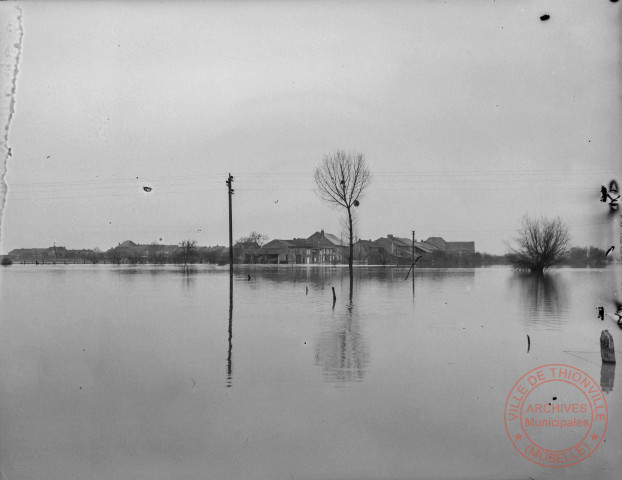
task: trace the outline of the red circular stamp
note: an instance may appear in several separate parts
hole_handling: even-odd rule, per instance
[[[607,428],[608,412],[606,401],[600,386],[587,374],[573,366],[562,364],[551,364],[539,367],[528,372],[517,381],[508,396],[505,407],[505,424],[507,433],[514,447],[527,459],[541,466],[559,468],[573,465],[588,458],[602,442]]]

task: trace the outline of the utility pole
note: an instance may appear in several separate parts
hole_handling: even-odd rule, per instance
[[[412,233],[412,246],[411,259],[414,263],[415,245],[415,230],[413,230]]]
[[[232,195],[234,194],[234,190],[232,187],[232,182],[234,181],[234,177],[229,173],[228,179],[226,180],[226,184],[228,188],[229,215],[229,245],[230,273],[233,274],[233,256],[232,233]]]

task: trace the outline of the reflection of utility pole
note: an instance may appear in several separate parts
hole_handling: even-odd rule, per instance
[[[232,322],[233,302],[233,256],[232,233],[232,196],[234,193],[232,186],[232,182],[234,181],[234,177],[229,173],[226,183],[228,190],[229,214],[229,251],[230,267],[229,290],[229,329],[228,346],[227,369],[227,387],[231,387],[232,383],[232,346],[233,326]]]
[[[232,195],[234,194],[234,190],[232,188],[232,182],[234,181],[234,177],[229,173],[228,179],[226,180],[226,184],[228,187],[229,214],[229,245],[230,253],[229,251],[230,263],[230,272],[232,275],[233,269],[233,259],[232,236]]]
[[[415,232],[413,229],[412,234],[412,246],[411,259],[413,263],[413,267],[412,267],[414,270],[414,265],[415,245]],[[412,284],[413,301],[414,301],[415,295],[415,273],[413,269]]]
[[[227,387],[232,387],[232,377],[233,373],[232,362],[232,349],[233,325],[232,321],[233,305],[233,277],[231,273],[230,277],[229,292],[229,316],[228,345],[227,368]]]

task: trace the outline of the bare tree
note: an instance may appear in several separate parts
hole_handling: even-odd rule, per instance
[[[185,266],[187,266],[188,261],[195,255],[196,251],[196,241],[192,240],[185,240],[180,243],[181,256],[181,260],[182,260]]]
[[[356,152],[346,152],[338,149],[336,152],[327,154],[315,171],[315,180],[318,195],[332,206],[345,208],[349,242],[349,251],[348,262],[351,275],[352,273],[355,217],[353,207],[359,207],[359,200],[364,194],[371,181],[371,175],[363,154]]]
[[[543,217],[535,219],[525,215],[523,219],[519,237],[517,241],[518,247],[511,249],[510,259],[515,270],[537,272],[541,272],[558,264],[563,260],[568,250],[570,242],[570,237],[567,226],[563,223],[559,217],[554,219],[547,219]]]
[[[237,243],[256,242],[260,247],[269,240],[269,236],[253,231],[246,237],[242,237],[235,241]]]

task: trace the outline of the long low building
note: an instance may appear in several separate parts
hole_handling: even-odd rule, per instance
[[[23,248],[11,250],[7,255],[14,263],[70,263],[90,261],[94,254],[93,250],[83,249],[73,250],[60,246],[55,246],[46,248]]]

